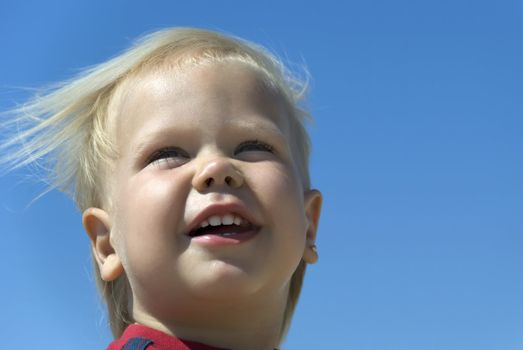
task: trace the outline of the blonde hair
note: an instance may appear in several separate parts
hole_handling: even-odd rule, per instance
[[[120,55],[102,64],[86,70],[76,78],[52,87],[48,93],[36,96],[27,103],[6,113],[15,116],[1,124],[4,130],[10,129],[14,131],[0,147],[0,151],[4,154],[0,161],[9,165],[11,169],[31,164],[40,164],[45,159],[44,167],[49,170],[51,186],[71,195],[82,212],[90,207],[107,207],[110,203],[103,197],[104,173],[116,153],[108,133],[108,110],[110,102],[117,88],[130,77],[144,71],[174,64],[175,68],[187,64],[234,60],[248,64],[263,73],[268,83],[283,96],[288,106],[291,135],[291,145],[304,188],[310,188],[308,165],[310,143],[305,124],[309,116],[303,106],[307,84],[306,80],[298,78],[279,60],[265,49],[241,39],[206,30],[190,28],[169,28],[142,37],[129,49]],[[133,323],[132,314],[129,307],[130,287],[125,274],[113,282],[103,281],[95,264],[98,287],[106,302],[113,336],[119,337],[128,324]],[[286,333],[300,293],[306,265],[303,259],[291,278],[290,288],[281,331],[281,340]]]

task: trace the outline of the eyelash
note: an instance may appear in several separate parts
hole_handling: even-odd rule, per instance
[[[170,158],[181,157],[186,158],[190,158],[190,156],[186,152],[179,148],[173,147],[165,147],[167,148],[163,148],[156,151],[147,159],[146,164],[149,164]]]
[[[248,141],[242,142],[241,144],[237,146],[235,151],[234,153],[235,155],[239,153],[242,149],[248,146],[252,146],[257,147],[256,151],[263,151],[273,153],[275,153],[274,147],[264,142],[257,140],[250,140]]]
[[[166,147],[156,151],[147,159],[146,163],[147,165],[157,163],[164,161],[175,158],[180,158],[189,159],[190,155],[182,149],[175,147]],[[264,152],[275,153],[274,147],[264,142],[257,140],[249,140],[241,143],[237,146],[234,152],[234,155],[238,155],[240,153],[244,151],[260,151]],[[247,149],[250,147],[255,147],[255,149]],[[185,162],[180,162],[181,164]]]

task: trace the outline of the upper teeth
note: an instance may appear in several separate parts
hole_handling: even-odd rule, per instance
[[[200,227],[214,226],[225,225],[231,225],[233,224],[239,226],[245,221],[239,216],[231,214],[226,214],[222,216],[214,215],[203,221],[200,225]]]

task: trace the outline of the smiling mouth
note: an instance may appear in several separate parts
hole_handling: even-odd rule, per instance
[[[188,234],[191,237],[196,237],[208,235],[217,235],[226,237],[231,236],[237,235],[250,232],[257,230],[253,225],[244,226],[226,225],[222,225],[218,226],[209,226],[204,228],[200,228]]]
[[[234,238],[235,237],[244,234],[251,234],[257,232],[259,228],[251,223],[249,221],[238,215],[231,214],[227,214],[222,216],[218,215],[214,215],[205,220],[202,221],[197,229],[193,230],[188,234],[191,238],[211,235]]]

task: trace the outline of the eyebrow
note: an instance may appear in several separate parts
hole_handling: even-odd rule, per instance
[[[231,124],[230,127],[232,129],[236,129],[235,131],[240,133],[243,131],[261,135],[269,133],[270,134],[274,134],[283,138],[285,138],[284,134],[279,127],[276,127],[274,122],[260,121],[252,122],[248,120],[240,120],[232,122],[228,121],[225,121],[225,124]]]
[[[151,131],[138,135],[143,140],[136,144],[132,144],[129,150],[134,154],[133,158],[142,158],[151,146],[163,143],[167,141],[173,140],[173,136],[182,139],[186,135],[193,131],[194,127],[177,127],[174,126],[170,127],[161,127],[153,128]],[[230,128],[237,134],[248,133],[250,137],[260,137],[268,134],[285,140],[286,138],[283,132],[271,122],[264,122],[260,123],[260,121],[252,122],[245,120],[238,121],[224,121],[225,124],[231,124],[225,127]]]

